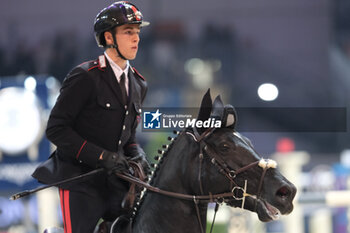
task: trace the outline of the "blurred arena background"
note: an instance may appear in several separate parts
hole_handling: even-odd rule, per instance
[[[350,91],[350,2],[346,0],[316,0],[304,1],[256,0],[186,1],[134,0],[135,4],[141,9],[146,20],[151,21],[151,26],[142,30],[138,58],[131,62],[148,81],[149,89],[145,106],[156,107],[197,107],[204,92],[210,87],[214,96],[220,93],[225,102],[241,108],[340,108],[344,110],[346,119],[339,119],[330,116],[328,121],[321,122],[331,126],[341,120],[349,123]],[[94,59],[103,52],[97,47],[93,34],[93,20],[98,12],[113,1],[102,1],[2,0],[0,12],[0,233],[41,233],[44,226],[61,226],[61,218],[55,189],[12,202],[7,199],[12,194],[21,190],[34,188],[39,185],[29,176],[34,168],[48,157],[52,148],[44,135],[46,121],[65,75],[75,66],[86,60]],[[256,132],[252,130],[242,133],[250,138],[258,151],[266,157],[272,157],[279,161],[280,168],[298,187],[299,191],[294,212],[278,221],[264,224],[258,222],[255,215],[226,208],[218,217],[216,232],[283,233],[350,233],[350,194],[342,192],[350,189],[350,135],[348,126],[337,130],[290,132],[290,128],[302,126],[311,120],[300,114],[270,115],[252,111],[243,119],[239,119],[238,126],[243,129],[247,124],[266,125],[276,130]],[[147,133],[139,131],[139,140],[151,158],[166,140],[167,133]]]

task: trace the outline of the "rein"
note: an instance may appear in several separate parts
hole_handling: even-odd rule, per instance
[[[204,195],[191,195],[168,191],[155,187],[137,178],[128,174],[119,173],[115,173],[115,175],[124,180],[129,182],[143,187],[152,192],[175,198],[184,200],[197,201],[215,201],[220,202],[223,200],[220,198],[231,197],[232,197],[232,193],[230,192],[218,194]]]

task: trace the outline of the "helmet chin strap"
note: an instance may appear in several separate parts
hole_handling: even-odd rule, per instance
[[[106,45],[105,48],[115,48],[117,52],[117,55],[124,60],[129,60],[125,58],[120,51],[118,47],[116,38],[115,36],[116,30],[114,27],[111,31],[113,40],[113,44],[109,45]]]

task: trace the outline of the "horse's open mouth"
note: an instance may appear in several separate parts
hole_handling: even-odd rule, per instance
[[[265,212],[268,216],[270,218],[273,220],[278,220],[281,215],[280,209],[279,211],[276,207],[275,207],[268,203],[268,202],[261,200],[260,202]]]
[[[260,220],[264,222],[268,222],[274,220],[278,220],[282,214],[281,211],[266,201],[262,199],[258,199],[250,197],[247,197],[246,200],[244,208],[246,209],[257,213]],[[241,201],[234,200],[230,199],[230,201],[226,201],[226,204],[236,207],[240,207]]]

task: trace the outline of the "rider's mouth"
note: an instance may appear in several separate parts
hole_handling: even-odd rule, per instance
[[[281,212],[278,209],[267,202],[266,201],[262,201],[262,205],[266,212],[269,217],[273,220],[277,220],[281,216]]]

